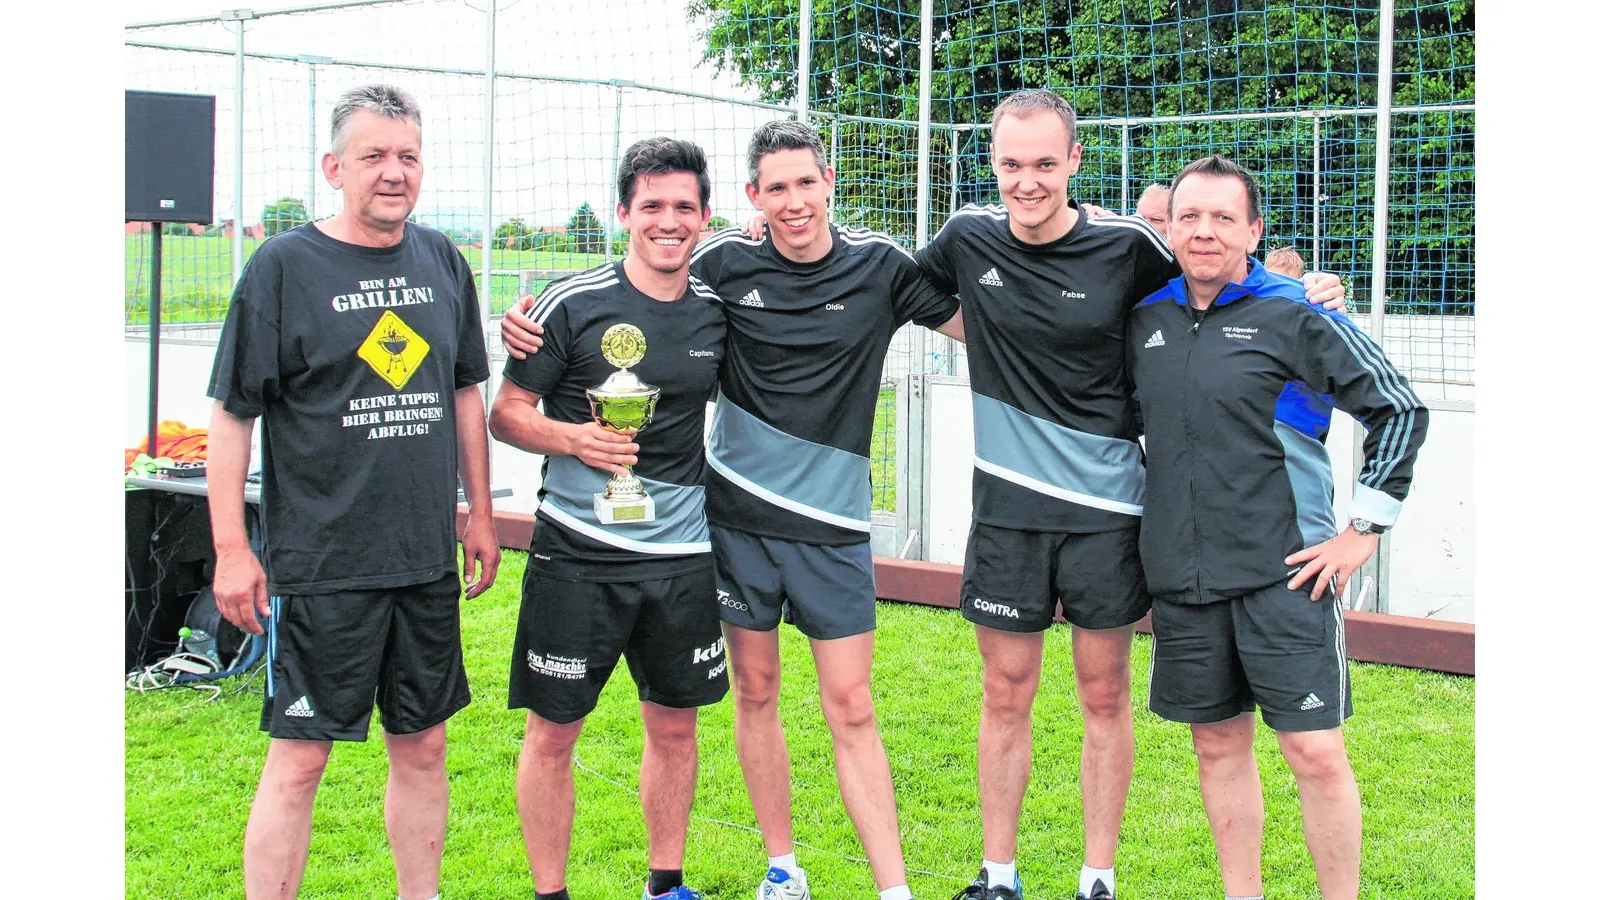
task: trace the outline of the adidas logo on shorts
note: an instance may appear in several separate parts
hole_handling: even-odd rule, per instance
[[[1304,699],[1299,707],[1301,711],[1308,711],[1325,707],[1325,703],[1313,692],[1308,694]]]
[[[308,697],[303,696],[289,706],[284,712],[285,716],[304,718],[313,718],[315,714],[308,701]]]

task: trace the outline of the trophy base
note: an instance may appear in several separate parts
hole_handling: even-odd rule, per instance
[[[653,498],[647,495],[637,499],[622,500],[610,498],[604,493],[594,494],[594,511],[600,523],[606,525],[653,522],[655,518],[655,504]]]

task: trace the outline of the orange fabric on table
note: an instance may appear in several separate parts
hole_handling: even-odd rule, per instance
[[[207,430],[203,428],[191,428],[176,420],[164,420],[157,425],[156,452],[151,456],[158,458],[165,456],[176,462],[203,462],[206,458]],[[132,447],[125,450],[125,472],[130,469],[139,454],[148,452],[148,436],[144,436]]]

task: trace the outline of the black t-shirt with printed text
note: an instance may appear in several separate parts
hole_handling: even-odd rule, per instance
[[[294,594],[394,587],[433,581],[456,570],[457,442],[454,392],[487,380],[488,364],[472,273],[460,251],[439,231],[408,223],[398,244],[380,249],[336,241],[310,222],[265,241],[252,255],[235,288],[206,392],[235,417],[262,420],[264,557],[271,592]]]
[[[573,456],[546,456],[528,567],[559,577],[585,581],[631,581],[672,577],[711,565],[704,513],[706,407],[716,390],[726,328],[722,304],[715,292],[693,276],[679,300],[662,302],[637,290],[618,261],[549,284],[528,314],[544,328],[542,349],[524,359],[509,358],[503,372],[509,381],[540,397],[544,414],[555,421],[578,424],[594,421],[586,390],[603,384],[618,369],[602,355],[602,338],[610,327],[624,323],[638,328],[645,338],[645,356],[628,371],[660,391],[653,418],[635,437],[639,460],[632,468],[656,502],[657,522],[601,524],[592,513],[593,494],[602,490],[611,473],[590,468]]]

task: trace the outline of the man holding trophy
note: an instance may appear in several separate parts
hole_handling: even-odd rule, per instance
[[[649,873],[643,896],[698,900],[701,894],[683,885],[682,860],[697,771],[696,710],[721,699],[729,689],[703,498],[705,409],[715,393],[727,326],[719,298],[689,272],[690,256],[709,215],[710,182],[703,151],[691,142],[655,137],[629,147],[618,170],[618,217],[630,233],[627,258],[550,284],[530,314],[543,328],[543,353],[508,361],[492,410],[490,430],[497,440],[546,457],[511,668],[509,706],[529,710],[517,781],[517,804],[538,899],[567,900],[566,865],[574,814],[572,753],[584,721],[621,656],[637,684],[645,735],[639,790],[649,839]]]

